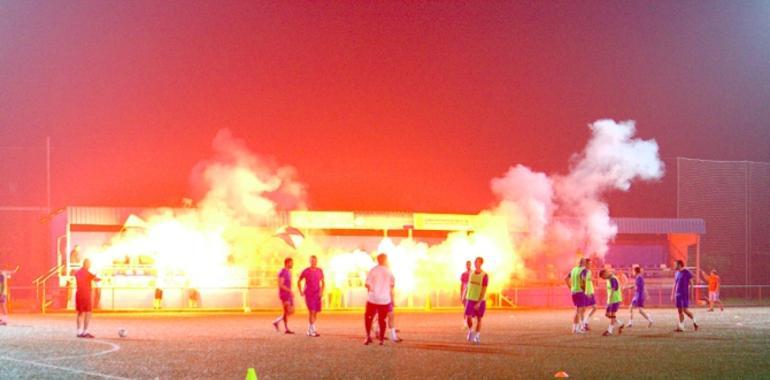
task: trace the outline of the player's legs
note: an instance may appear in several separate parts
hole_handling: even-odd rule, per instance
[[[395,325],[395,320],[394,311],[391,309],[389,309],[388,316],[387,321],[388,319],[388,327],[390,331],[390,339],[393,341],[398,343],[404,341],[397,335],[398,331]]]
[[[290,334],[294,332],[289,329],[288,324],[289,316],[293,315],[294,311],[294,307],[292,302],[291,301],[287,301],[285,302],[284,303],[284,310],[283,321],[285,329],[285,333]]]
[[[486,302],[484,300],[480,301],[479,300],[478,309],[473,309],[473,313],[476,318],[476,325],[474,334],[473,339],[473,343],[480,344],[480,333],[482,324],[482,320],[485,313],[486,307]]]
[[[88,337],[94,337],[88,333],[89,323],[90,325],[91,315],[92,313],[89,311],[84,312],[83,332],[83,336]]]
[[[472,339],[472,342],[476,344],[480,344],[480,334],[482,323],[483,316],[477,316],[476,319],[476,325],[474,331],[474,335]]]
[[[581,332],[585,329],[583,327],[583,323],[585,316],[585,307],[581,306],[577,307],[576,314],[574,319],[573,332]]]
[[[603,335],[604,336],[612,335],[615,327],[618,327],[618,335],[622,334],[623,327],[623,322],[617,319],[616,314],[620,307],[620,302],[615,303],[609,304],[608,303],[605,316],[610,320],[610,323],[607,330]]]
[[[678,321],[677,328],[675,331],[679,332],[684,331],[683,328],[684,324],[684,315],[683,308],[681,307],[677,307],[678,315]]]
[[[713,292],[709,292],[709,302],[710,306],[709,311],[713,311],[713,306],[718,304],[720,306],[720,310],[722,311],[724,310],[724,306],[720,299],[719,298],[719,293],[720,292],[717,291]]]
[[[281,315],[274,319],[272,323],[276,331],[280,331],[279,328],[279,323],[284,320],[285,313],[286,313],[285,307],[286,306],[282,305],[282,311]]]
[[[692,320],[694,329],[697,331],[698,329],[698,325],[696,321],[696,319],[693,314],[687,307],[683,308],[683,313],[689,317]],[[684,319],[683,316],[681,319],[681,320],[683,324]]]
[[[378,323],[379,331],[378,338],[381,344],[383,343],[385,334],[387,316],[388,312],[387,309],[387,305],[378,305],[377,310]]]
[[[308,335],[309,335],[313,332],[313,328],[315,320],[315,312],[311,310],[308,310]]]
[[[588,330],[589,324],[589,322],[591,318],[595,312],[597,308],[596,309],[595,300],[594,302],[592,298],[591,310],[587,313],[589,314],[584,318],[583,323],[585,329]]]
[[[365,344],[371,343],[371,330],[373,322],[374,315],[376,314],[376,309],[374,304],[367,302],[365,312],[365,327],[366,337]]]
[[[7,310],[7,305],[4,299],[3,302],[0,303],[0,309],[2,309],[2,317],[0,317],[0,325],[4,325],[7,324],[8,311]]]
[[[653,322],[652,319],[646,312],[643,307],[639,307],[639,314],[640,314],[649,322],[648,327],[651,327]]]
[[[78,337],[82,335],[82,331],[81,329],[83,317],[83,312],[79,311],[77,313],[76,319],[77,329],[77,333]]]

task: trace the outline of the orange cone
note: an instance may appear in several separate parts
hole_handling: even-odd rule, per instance
[[[556,373],[554,377],[557,378],[568,378],[569,376],[567,372],[563,371],[560,371]]]

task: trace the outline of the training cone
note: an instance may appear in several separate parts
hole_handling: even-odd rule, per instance
[[[563,371],[559,371],[553,376],[556,378],[568,378],[569,376],[567,372]]]
[[[258,378],[257,376],[254,368],[249,368],[246,375],[245,380],[258,380]]]

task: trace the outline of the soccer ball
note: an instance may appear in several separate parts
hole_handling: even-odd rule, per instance
[[[118,331],[118,335],[122,338],[123,338],[127,337],[128,333],[126,329],[124,328],[120,328]]]

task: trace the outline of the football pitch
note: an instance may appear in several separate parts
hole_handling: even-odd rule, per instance
[[[225,314],[186,313],[124,314],[95,314],[91,330],[96,339],[75,338],[75,314],[33,315],[12,315],[9,325],[0,327],[0,378],[99,379],[244,379],[249,368],[254,368],[259,379],[372,378],[462,378],[547,379],[562,371],[577,379],[648,378],[738,379],[770,378],[770,308],[734,308],[708,313],[702,307],[695,310],[701,330],[694,332],[688,321],[685,333],[674,333],[676,313],[673,309],[651,309],[655,323],[651,328],[636,314],[635,327],[625,329],[621,336],[601,337],[607,323],[600,308],[594,316],[591,331],[584,335],[571,335],[571,312],[567,310],[490,310],[484,320],[480,346],[470,345],[465,339],[460,311],[416,312],[396,311],[396,320],[403,342],[363,346],[363,313],[355,312],[322,313],[317,324],[321,338],[305,337],[306,315],[295,315],[290,324],[297,335],[278,334],[271,325],[275,313]],[[117,336],[120,328],[128,329],[127,338]],[[620,318],[627,321],[629,312],[622,310]]]

